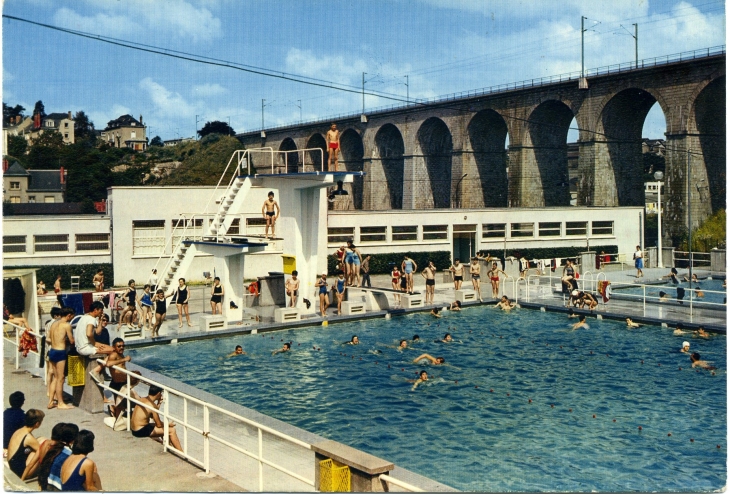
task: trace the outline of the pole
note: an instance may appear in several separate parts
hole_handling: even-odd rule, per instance
[[[362,74],[362,113],[364,116],[365,112],[365,98],[364,91],[365,77],[366,73],[364,71]]]
[[[407,75],[405,76],[406,80],[406,87],[407,91],[406,106],[410,105],[409,104],[409,76]]]
[[[635,30],[634,36],[635,42],[635,58],[636,68],[638,68],[638,24],[636,23],[634,24]]]
[[[584,78],[584,34],[585,30],[584,27],[584,23],[585,17],[581,15],[581,78]]]
[[[300,124],[301,124],[303,119],[302,118],[302,109],[301,100],[298,100],[299,106],[298,104],[300,111]]]
[[[691,211],[691,191],[690,187],[691,167],[691,151],[688,147],[687,152],[687,170],[686,174],[687,186],[687,200],[688,230],[689,271],[689,278],[690,300],[691,302],[693,261],[692,246],[692,234]]]
[[[657,202],[658,206],[658,242],[657,240],[658,248],[658,256],[657,267],[663,268],[663,262],[662,239],[662,234],[661,227],[662,229],[661,218],[661,187],[662,181],[657,182],[658,200]]]
[[[264,107],[265,99],[262,99],[261,115],[261,119],[262,123],[261,126],[262,132],[264,129]]]

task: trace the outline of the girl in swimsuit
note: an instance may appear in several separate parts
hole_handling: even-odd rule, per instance
[[[38,461],[40,456],[38,454],[41,444],[47,440],[43,438],[36,439],[31,432],[40,427],[43,421],[45,414],[41,410],[31,409],[26,412],[25,421],[25,425],[16,431],[11,437],[8,446],[8,463],[10,468],[22,481],[32,477],[35,473],[39,465]]]
[[[222,300],[224,293],[219,277],[214,277],[214,283],[211,290],[211,297],[210,301],[213,315],[217,314],[222,314]]]
[[[346,281],[343,274],[341,272],[336,280],[337,309],[337,314],[341,316],[341,306],[345,291]]]
[[[141,309],[142,314],[142,318],[145,329],[150,329],[152,325],[152,309],[153,305],[150,292],[151,288],[149,284],[144,284],[144,291],[141,297],[139,302]]]
[[[356,245],[351,244],[350,247],[352,263],[351,272],[350,286],[356,286],[356,287],[360,285],[360,268],[361,264],[362,256],[361,252],[354,246]]]
[[[327,277],[325,273],[316,281],[315,287],[318,288],[318,292],[320,303],[320,309],[321,317],[328,317],[326,312],[328,304],[327,295]]]
[[[60,477],[63,491],[89,491],[102,490],[101,482],[95,462],[86,456],[94,450],[94,435],[91,431],[85,430],[81,430],[78,434],[77,438],[72,447],[72,453],[63,464]]]
[[[167,298],[173,295],[171,294],[166,297],[162,289],[158,289],[153,300],[154,305],[155,309],[155,323],[153,327],[151,336],[155,337],[159,335],[159,330],[166,317],[166,298]]]
[[[404,260],[402,263],[402,268],[405,276],[406,282],[406,292],[413,294],[413,273],[417,270],[417,266],[415,262],[410,258],[408,256],[404,256]]]
[[[347,248],[345,252],[344,258],[343,269],[347,285],[351,285],[354,271],[354,264],[353,253],[352,248],[354,247],[351,241],[347,240]]]
[[[185,283],[185,279],[180,277],[179,282],[179,286],[177,290],[176,305],[178,313],[179,321],[179,328],[181,328],[183,319],[183,312],[185,314],[186,320],[188,327],[192,327],[190,319],[188,301],[189,303],[190,292],[188,288]]]
[[[391,274],[392,280],[392,287],[396,294],[394,294],[395,302],[396,306],[399,306],[401,302],[399,293],[400,289],[400,283],[401,273],[397,265],[393,267]]]

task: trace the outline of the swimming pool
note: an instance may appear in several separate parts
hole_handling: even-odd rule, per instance
[[[700,289],[704,292],[705,296],[698,299],[693,293],[693,304],[712,306],[707,303],[716,304],[723,304],[727,291],[722,286],[723,280],[700,280],[699,285]],[[659,292],[664,291],[669,299],[676,301],[677,292],[675,288],[680,287],[685,289],[685,294],[684,299],[685,304],[689,304],[690,294],[689,285],[686,281],[676,285],[668,281],[666,284],[647,285],[646,292],[647,297],[659,298]],[[617,286],[614,290],[614,294],[628,294],[642,296],[644,292],[642,286],[630,287]],[[693,282],[692,286],[693,290],[697,288],[698,284]]]
[[[670,330],[650,326],[628,331],[621,322],[590,320],[590,329],[570,332],[566,315],[519,309],[510,314],[484,307],[449,313],[438,321],[426,313],[376,320],[131,350],[133,362],[328,438],[340,441],[462,490],[517,491],[710,491],[726,484],[726,338],[720,335],[707,340],[673,336]],[[691,370],[687,355],[678,352],[683,339],[689,339],[694,350],[718,367],[716,374]],[[429,366],[410,363],[413,358],[425,352],[446,358],[446,366]],[[413,391],[410,381],[423,368],[434,377]],[[422,340],[401,353],[395,348],[400,338],[410,339],[417,332]],[[224,358],[237,343],[243,345],[247,356]],[[273,356],[270,352],[293,340],[292,352]],[[457,341],[447,344],[433,342],[449,331]],[[362,340],[359,346],[342,345],[355,333]]]

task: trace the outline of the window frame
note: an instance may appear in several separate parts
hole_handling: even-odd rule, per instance
[[[391,226],[391,235],[392,241],[397,242],[410,241],[410,242],[418,240],[418,225],[398,225],[396,226]]]
[[[34,253],[43,252],[69,252],[69,234],[45,234],[41,235],[33,235]]]
[[[510,223],[510,238],[535,238],[535,222],[516,222],[514,223]],[[530,229],[525,227],[530,224]]]
[[[538,222],[538,237],[560,237],[562,230],[562,222]],[[546,233],[549,232],[555,232],[557,229],[557,233]]]
[[[387,226],[361,226],[359,231],[360,235],[360,243],[387,242]]]
[[[506,236],[507,228],[506,230],[507,224],[505,223],[482,223],[482,239],[486,239],[497,238],[504,239]],[[497,228],[495,229],[491,227],[497,227],[501,226],[501,229]]]
[[[565,226],[565,236],[587,236],[588,230],[588,221],[566,221]],[[574,226],[576,225],[583,225],[581,226]]]

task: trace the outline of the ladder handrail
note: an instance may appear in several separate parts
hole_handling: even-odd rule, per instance
[[[189,217],[182,212],[177,220],[177,224],[173,229],[170,236],[170,243],[174,237],[175,239],[175,233],[180,227],[180,221],[182,218],[182,233],[180,233],[180,240],[170,255],[168,260],[162,272],[157,274],[163,274],[159,279],[160,284],[163,285],[167,282],[167,275],[172,263],[174,259],[174,255],[180,244],[182,244],[186,236],[188,225],[192,224],[194,229],[194,223],[197,215],[190,215]],[[165,286],[165,290],[171,287]]]

